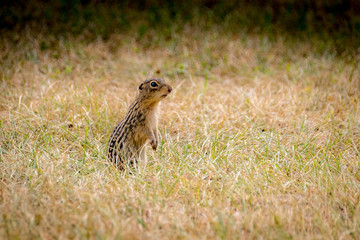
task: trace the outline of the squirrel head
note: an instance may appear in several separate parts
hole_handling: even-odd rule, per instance
[[[139,89],[138,98],[140,98],[144,100],[148,100],[152,102],[158,102],[164,98],[169,94],[171,93],[172,89],[173,88],[162,79],[158,78],[153,78],[151,79],[147,79],[144,81],[139,85]]]

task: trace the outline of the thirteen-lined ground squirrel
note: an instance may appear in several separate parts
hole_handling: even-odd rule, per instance
[[[126,163],[131,165],[139,160],[145,160],[146,158],[145,144],[149,142],[153,149],[156,150],[158,143],[157,114],[159,102],[167,96],[172,91],[172,87],[162,79],[147,79],[140,84],[138,93],[134,101],[130,106],[125,116],[118,124],[113,131],[110,137],[107,150],[108,159],[116,165],[119,169],[123,170]]]

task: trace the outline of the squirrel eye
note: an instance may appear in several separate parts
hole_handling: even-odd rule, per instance
[[[151,87],[157,87],[159,85],[155,82],[151,82],[150,86],[151,84]]]

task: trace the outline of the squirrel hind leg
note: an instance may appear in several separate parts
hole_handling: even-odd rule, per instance
[[[141,162],[145,162],[147,161],[146,148],[144,145],[140,150],[139,155],[139,159]]]

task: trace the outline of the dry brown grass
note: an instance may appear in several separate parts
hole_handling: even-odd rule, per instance
[[[112,35],[108,41],[100,40],[84,44],[78,38],[54,39],[50,36],[25,32],[16,44],[2,39],[1,48],[0,163],[0,238],[89,239],[237,239],[241,238],[292,239],[356,239],[360,237],[360,174],[359,170],[360,126],[360,73],[355,61],[333,57],[332,53],[314,54],[313,46],[305,42],[295,42],[291,48],[280,39],[271,42],[265,37],[246,35],[223,36],[215,31],[201,32],[186,26],[181,37],[161,47],[147,46],[143,41],[138,42],[130,35]],[[137,174],[131,175],[117,171],[105,160],[105,148],[110,132],[134,97],[137,85],[142,80],[151,76],[163,77],[173,85],[175,91],[162,103],[160,120],[161,144],[156,154],[149,151],[148,162],[141,165]],[[43,39],[57,44],[51,49],[41,51],[40,46]]]

